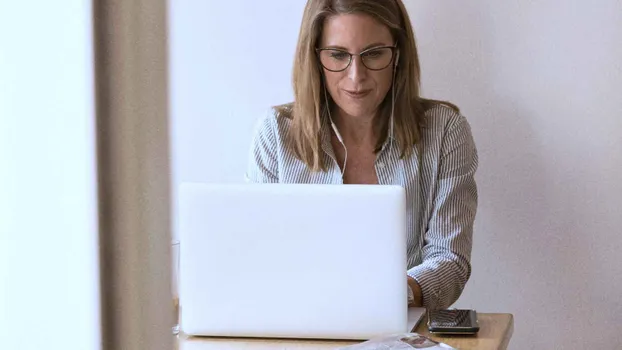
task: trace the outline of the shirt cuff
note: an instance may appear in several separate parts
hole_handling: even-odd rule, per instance
[[[439,302],[440,288],[439,283],[435,276],[435,273],[431,270],[422,265],[418,265],[407,271],[407,274],[417,282],[421,288],[423,300],[423,307],[429,310],[437,309]]]

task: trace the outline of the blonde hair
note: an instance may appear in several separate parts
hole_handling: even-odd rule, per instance
[[[394,134],[400,148],[401,158],[411,155],[421,139],[422,128],[424,127],[424,115],[427,110],[440,103],[445,104],[458,111],[457,107],[446,102],[424,99],[420,97],[420,67],[413,29],[405,7],[401,0],[308,0],[304,12],[296,50],[293,73],[294,103],[275,107],[277,113],[292,120],[289,136],[296,156],[314,171],[327,170],[322,153],[321,137],[322,127],[327,118],[326,111],[330,108],[324,98],[323,73],[316,54],[316,49],[320,39],[325,20],[330,16],[341,14],[360,13],[369,15],[388,27],[395,40],[400,53],[395,77]],[[375,128],[380,136],[375,148],[378,153],[388,136],[392,93],[388,93],[379,108],[380,118],[376,118]]]

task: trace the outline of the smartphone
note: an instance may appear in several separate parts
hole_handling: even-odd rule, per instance
[[[433,310],[428,312],[428,329],[431,334],[445,334],[468,335],[476,334],[479,330],[479,325],[476,310],[458,309],[445,309],[441,310]]]

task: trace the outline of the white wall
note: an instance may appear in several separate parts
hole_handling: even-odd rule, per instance
[[[513,349],[583,348],[589,344],[622,347],[622,260],[619,256],[622,246],[622,97],[622,1],[602,0],[595,3],[579,1],[500,2],[486,1],[418,1],[407,2],[421,47],[424,92],[430,96],[450,99],[460,105],[471,121],[480,152],[481,165],[478,175],[481,196],[473,256],[473,277],[458,306],[471,306],[486,311],[510,311],[517,317]]]
[[[245,1],[188,1],[170,2],[170,54],[172,133],[174,152],[174,175],[181,181],[239,182],[243,180],[250,140],[255,120],[272,105],[292,101],[290,77],[298,30],[305,2],[298,0]]]
[[[482,161],[479,172],[480,202],[473,255],[473,276],[457,307],[473,307],[483,312],[512,312],[516,318],[515,334],[511,344],[512,349],[581,348],[589,344],[621,346],[622,297],[622,217],[620,210],[622,191],[622,100],[619,95],[622,90],[622,1],[602,0],[596,4],[576,0],[566,1],[515,2],[406,0],[421,50],[424,93],[430,97],[448,99],[460,105],[472,124]],[[259,2],[175,2],[171,9],[172,105],[175,181],[231,182],[242,180],[252,126],[258,115],[270,105],[291,100],[290,71],[304,0],[284,0]]]
[[[0,347],[4,349],[100,349],[96,201],[91,23],[90,1],[66,1],[60,2],[0,0]]]

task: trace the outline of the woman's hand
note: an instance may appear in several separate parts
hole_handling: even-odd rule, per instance
[[[411,289],[414,295],[414,300],[409,302],[408,306],[411,307],[422,307],[423,305],[423,298],[421,288],[415,279],[409,276],[407,276],[407,281],[408,285]]]

